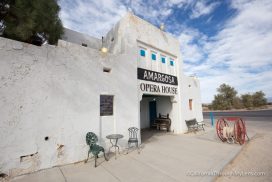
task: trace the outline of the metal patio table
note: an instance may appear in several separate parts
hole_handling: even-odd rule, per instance
[[[120,134],[109,134],[111,135],[107,135],[106,138],[110,140],[110,142],[112,145],[109,149],[109,153],[110,151],[110,149],[114,147],[115,149],[115,160],[116,158],[116,148],[118,148],[118,152],[120,155],[119,146],[117,144],[119,139],[123,138],[124,136]]]

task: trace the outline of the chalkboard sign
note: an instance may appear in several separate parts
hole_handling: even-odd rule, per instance
[[[108,116],[113,115],[113,96],[111,95],[100,95],[100,116]]]

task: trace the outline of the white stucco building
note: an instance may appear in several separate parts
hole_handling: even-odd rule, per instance
[[[188,77],[183,74],[183,66],[179,43],[176,38],[134,15],[127,13],[108,33],[103,40],[91,37],[66,29],[63,39],[59,41],[57,46],[47,45],[40,47],[0,37],[0,135],[1,139],[0,148],[0,170],[10,176],[14,176],[54,166],[66,164],[84,160],[87,155],[88,147],[85,141],[85,136],[88,131],[92,131],[98,135],[100,145],[108,148],[109,142],[105,135],[119,133],[125,136],[119,143],[124,149],[127,145],[128,128],[134,126],[140,128],[149,128],[153,121],[154,117],[158,117],[159,113],[164,115],[169,114],[172,121],[171,126],[171,131],[178,134],[187,131],[185,120],[195,118],[199,121],[203,120],[200,96],[200,87],[198,79],[194,77]],[[102,46],[108,49],[107,54],[101,51]]]

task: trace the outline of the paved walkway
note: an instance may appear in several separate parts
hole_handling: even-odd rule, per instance
[[[87,163],[80,163],[63,166],[40,171],[32,174],[18,177],[12,181],[21,182],[48,182],[55,181],[59,182],[66,181],[70,182],[77,181],[83,182],[92,181],[102,182],[106,181],[113,182],[131,182],[138,181],[145,182],[150,182],[154,181],[158,182],[193,181],[212,181],[217,177],[211,175],[197,176],[193,176],[199,172],[219,172],[238,154],[241,149],[240,145],[222,143],[217,140],[214,129],[208,127],[208,131],[195,134],[184,134],[180,135],[166,134],[165,132],[155,133],[148,133],[144,136],[145,140],[139,155],[137,151],[133,151],[126,155],[125,153],[118,156],[116,161],[111,153],[110,158],[108,162],[101,158],[98,159],[98,167],[94,169],[94,160],[92,159]]]

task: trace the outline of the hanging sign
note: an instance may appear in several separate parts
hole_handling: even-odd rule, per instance
[[[174,85],[178,85],[177,77],[175,76],[170,75],[162,73],[149,70],[144,69],[142,68],[138,68],[138,79],[148,81],[160,83]]]
[[[176,95],[178,91],[178,86],[177,88],[178,83],[177,81],[177,77],[175,76],[170,75],[149,70],[147,70],[142,68],[138,68],[138,79],[140,80],[149,81],[151,82],[145,82],[139,83],[139,87],[142,92],[153,93],[165,94],[170,95],[168,94],[175,95]],[[161,84],[155,84],[157,83],[163,83]]]

